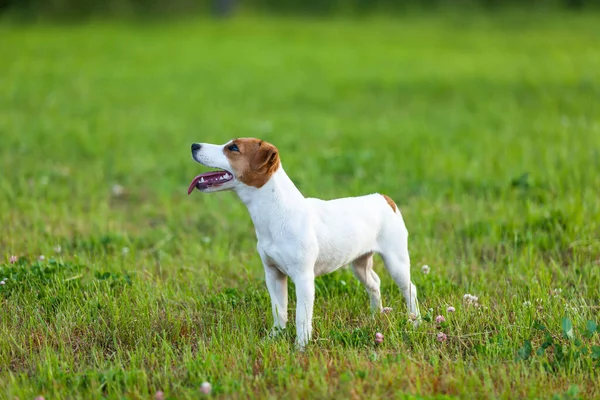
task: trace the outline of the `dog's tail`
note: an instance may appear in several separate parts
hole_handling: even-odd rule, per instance
[[[395,202],[390,197],[386,195],[382,195],[383,197],[394,212],[398,214],[399,213],[398,208]]]

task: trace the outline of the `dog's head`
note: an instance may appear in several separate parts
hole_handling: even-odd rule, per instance
[[[195,143],[191,145],[192,156],[194,160],[208,167],[221,170],[204,173],[195,177],[188,188],[188,195],[196,188],[203,192],[214,192],[226,190],[234,190],[240,185],[244,185],[259,188],[266,184],[279,167],[280,162],[277,148],[271,144],[254,138],[242,138],[232,140],[223,145],[218,145],[203,143]]]

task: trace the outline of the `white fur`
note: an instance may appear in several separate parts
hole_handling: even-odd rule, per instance
[[[287,327],[287,277],[291,278],[296,287],[297,305],[296,314],[297,346],[302,349],[311,339],[316,276],[327,274],[351,262],[355,274],[369,292],[372,311],[381,311],[380,279],[372,268],[372,254],[381,254],[386,268],[403,293],[410,313],[419,319],[419,311],[415,287],[410,280],[410,262],[407,244],[408,233],[399,210],[394,211],[382,195],[377,194],[326,201],[314,198],[305,198],[280,166],[264,186],[257,188],[246,185],[235,179],[216,189],[207,191],[234,190],[247,207],[254,224],[258,241],[257,248],[265,269],[266,281],[271,300],[274,321],[273,332]],[[193,153],[193,159],[207,166],[224,169],[235,175],[223,150],[226,145],[201,144],[203,148]]]

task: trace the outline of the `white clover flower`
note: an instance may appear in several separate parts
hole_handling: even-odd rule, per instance
[[[114,184],[116,185],[113,185],[111,190],[113,195],[116,197],[122,196],[125,192],[125,188],[119,184]]]
[[[463,297],[463,301],[468,305],[472,305],[476,307],[478,307],[479,306],[478,299],[479,301],[478,297],[470,294],[465,294]]]

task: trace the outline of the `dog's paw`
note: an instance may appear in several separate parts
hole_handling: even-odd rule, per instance
[[[273,326],[269,332],[268,337],[271,338],[276,338],[283,334],[285,330],[285,328],[282,328],[278,326]]]
[[[305,352],[306,348],[306,343],[301,343],[297,341],[295,343],[295,350],[301,353]]]
[[[409,319],[410,325],[411,323],[414,328],[418,328],[420,325],[422,321],[422,320],[421,316],[417,314],[412,313],[409,315]]]
[[[306,348],[306,346],[310,343],[311,339],[310,335],[298,335],[296,338],[295,342],[295,346],[296,350],[300,352],[304,352]]]

